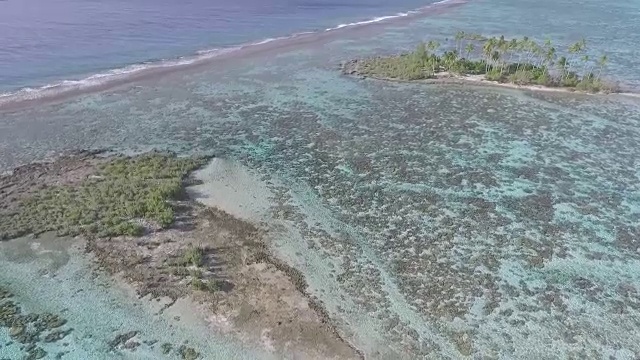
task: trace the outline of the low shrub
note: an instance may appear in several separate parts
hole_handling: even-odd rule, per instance
[[[28,198],[22,200],[18,207],[10,212],[0,213],[0,239],[14,238],[31,233],[37,234],[54,230],[60,235],[74,236],[84,234],[89,234],[103,237],[124,235],[133,236],[141,236],[144,230],[140,220],[153,222],[162,228],[170,226],[174,220],[174,211],[170,201],[177,198],[183,190],[182,180],[190,172],[203,165],[205,159],[178,158],[173,154],[153,153],[134,157],[120,157],[109,161],[100,168],[95,175],[74,186],[70,185],[53,186],[40,190]]]
[[[199,247],[189,246],[185,251],[182,257],[182,266],[192,266],[201,267],[204,263],[205,251],[203,247]]]

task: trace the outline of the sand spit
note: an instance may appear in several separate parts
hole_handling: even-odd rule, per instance
[[[10,247],[21,241],[30,241],[26,248],[34,249],[57,243],[58,252],[66,254],[56,260],[54,268],[47,276],[56,276],[55,271],[66,268],[69,262],[84,261],[90,264],[96,276],[112,275],[106,288],[130,289],[133,301],[151,304],[152,312],[166,321],[181,323],[168,325],[175,334],[176,341],[143,338],[145,329],[123,327],[109,339],[103,339],[108,345],[103,352],[132,353],[141,349],[137,356],[148,353],[157,356],[179,357],[185,359],[210,358],[217,351],[198,343],[197,339],[186,345],[178,339],[194,329],[206,328],[209,333],[201,335],[215,339],[233,338],[239,345],[237,353],[225,350],[231,358],[241,358],[255,350],[260,357],[319,359],[355,359],[363,356],[341,338],[321,304],[308,296],[306,282],[301,273],[273,256],[265,243],[265,231],[256,224],[241,220],[224,211],[197,203],[190,197],[184,196],[172,203],[176,220],[170,228],[162,231],[149,225],[141,237],[124,236],[108,237],[87,236],[64,240],[49,234],[5,241],[1,246]],[[21,167],[0,179],[1,209],[10,209],[10,203],[20,202],[46,186],[75,184],[93,175],[96,168],[111,158],[88,152],[79,152],[48,163],[33,164]],[[0,281],[9,294],[14,292],[16,280],[4,274]],[[30,346],[11,350],[28,355],[38,347]],[[200,183],[190,177],[183,182],[184,186]],[[38,290],[22,286],[22,295]],[[220,202],[226,210],[233,210],[228,203]],[[224,160],[216,159],[211,164],[224,164]],[[78,251],[68,250],[73,245]]]

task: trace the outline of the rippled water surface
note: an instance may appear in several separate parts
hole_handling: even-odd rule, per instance
[[[322,30],[344,24],[410,11],[429,4],[430,0],[398,0],[391,2],[379,0],[352,0],[344,2],[325,0],[191,0],[183,1],[161,0],[60,0],[53,2],[45,0],[8,0],[0,2],[0,93],[27,86],[35,87],[70,79],[82,78],[92,74],[137,63],[187,56],[199,51],[223,48],[301,32]]]
[[[589,51],[611,53],[611,75],[630,84],[640,84],[639,63],[632,47],[640,33],[637,2],[623,1],[614,4],[585,0],[578,4],[517,1],[474,1],[444,13],[409,22],[396,22],[348,31],[293,46],[284,46],[96,94],[0,115],[2,163],[4,168],[76,147],[115,147],[129,152],[157,147],[187,152],[212,152],[244,166],[270,189],[263,195],[274,204],[265,218],[272,228],[273,248],[307,275],[314,294],[323,301],[347,338],[373,358],[515,358],[530,359],[603,358],[632,359],[640,357],[640,166],[640,101],[632,97],[536,93],[494,88],[387,83],[342,77],[336,64],[353,56],[406,49],[429,34],[443,38],[458,29],[496,34],[546,36],[568,43],[582,36],[593,40]]]

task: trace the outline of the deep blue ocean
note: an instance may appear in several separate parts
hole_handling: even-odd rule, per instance
[[[367,20],[413,10],[436,1],[430,0],[401,0],[397,1],[369,0],[338,1],[332,0],[195,0],[180,1],[168,0],[61,0],[53,2],[45,0],[0,0],[0,92],[28,86],[39,86],[69,78],[77,78],[138,63],[170,59],[189,55],[199,51],[232,46],[310,31],[319,31],[342,24]]]

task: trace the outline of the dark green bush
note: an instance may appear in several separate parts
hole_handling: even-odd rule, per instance
[[[432,40],[427,43],[421,42],[414,51],[398,55],[360,60],[356,62],[355,68],[348,68],[349,72],[372,77],[385,79],[418,80],[432,78],[438,73],[447,72],[459,75],[473,75],[484,74],[487,80],[525,85],[533,84],[566,87],[590,92],[607,91],[615,91],[614,87],[606,87],[598,80],[608,58],[604,54],[596,64],[589,62],[590,57],[585,54],[586,41],[582,40],[570,46],[567,50],[568,56],[561,56],[549,39],[542,44],[526,37],[519,39],[507,39],[503,36],[490,38],[476,34],[469,34],[459,31],[455,38],[455,48],[438,51],[440,45]],[[574,69],[591,69],[589,73],[579,75]]]
[[[190,265],[198,267],[202,266],[204,263],[205,251],[202,247],[198,247],[190,246],[185,251],[182,257],[182,265],[186,266],[190,266]]]
[[[182,180],[187,174],[203,164],[205,159],[179,158],[172,154],[152,153],[135,157],[119,157],[108,162],[97,171],[96,175],[75,186],[65,185],[48,187],[23,200],[14,213],[0,213],[0,239],[21,236],[31,233],[37,234],[49,231],[55,231],[60,235],[73,235],[90,234],[101,236],[117,236],[121,235],[140,236],[144,230],[140,220],[153,222],[163,228],[170,226],[174,220],[174,211],[170,201],[178,196],[183,191]]]
[[[200,278],[193,278],[190,283],[192,287],[196,290],[203,291],[207,291],[213,293],[214,293],[220,290],[220,286],[219,286],[218,282],[212,279],[204,280]]]

